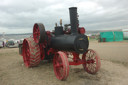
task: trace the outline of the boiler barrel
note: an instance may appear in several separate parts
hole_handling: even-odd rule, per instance
[[[83,53],[87,51],[89,44],[88,39],[86,35],[64,35],[60,36],[52,37],[51,42],[51,47],[57,50],[64,51],[74,51],[78,53]]]

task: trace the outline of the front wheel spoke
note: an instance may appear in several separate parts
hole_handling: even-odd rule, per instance
[[[63,67],[63,64],[59,64],[59,67]]]
[[[63,64],[57,64],[54,66],[58,68],[63,67]]]
[[[63,68],[60,68],[59,72],[61,77],[63,76]]]
[[[90,71],[92,69],[92,65],[90,63]]]
[[[94,72],[96,67],[95,68],[94,64],[91,64],[91,70],[89,71]]]
[[[94,64],[92,64],[94,68],[96,68],[96,64],[92,63]]]
[[[95,68],[93,63],[92,65],[92,69],[94,69]]]
[[[94,59],[95,58],[94,53],[91,55],[91,59]]]
[[[87,60],[87,62],[88,64],[92,63],[91,60]]]
[[[91,64],[91,72],[93,72],[94,66],[93,68],[93,64]]]
[[[97,68],[93,67],[92,70],[92,72],[95,72],[95,69]]]
[[[87,68],[88,68],[89,71],[90,69],[90,65],[89,63]]]
[[[88,56],[86,56],[86,60],[89,60],[91,58]]]

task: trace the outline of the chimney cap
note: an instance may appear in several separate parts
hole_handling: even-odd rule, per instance
[[[77,7],[71,7],[68,9],[77,9]]]

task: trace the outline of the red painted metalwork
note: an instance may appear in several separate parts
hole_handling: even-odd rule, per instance
[[[81,27],[77,29],[79,34],[85,34],[85,32],[86,32],[84,27]],[[65,34],[71,34],[71,29],[66,30],[68,31],[64,31]]]
[[[55,54],[57,51],[52,48],[50,48],[47,52],[48,55],[50,55],[50,53],[53,54]]]
[[[46,31],[47,36],[50,37],[51,37],[51,32],[50,31]]]
[[[56,76],[59,80],[63,80],[67,79],[67,78],[69,74],[69,64],[66,54],[63,52],[60,51],[56,53],[53,59],[53,63],[54,71]]]
[[[69,65],[79,65],[84,63],[80,60],[77,62],[72,61],[72,63],[70,60]]]
[[[73,61],[76,62],[78,62],[80,60],[79,55],[78,53],[74,52],[72,52],[73,57]]]
[[[51,39],[52,35],[51,37],[51,32],[50,31],[46,31],[46,32],[48,39],[46,43],[49,44],[50,44]]]
[[[40,62],[40,50],[39,45],[35,43],[33,38],[26,38],[28,39],[24,39],[23,44],[23,58],[25,66],[28,67],[37,66]],[[36,50],[35,51],[35,49],[36,49]]]
[[[73,56],[72,60],[74,61],[69,61],[69,65],[78,65],[82,64],[82,62],[80,58],[79,59],[79,54],[75,52],[71,52],[73,53],[69,53]]]
[[[44,46],[42,43],[40,45],[39,43],[41,55],[41,60],[43,60],[45,56]]]
[[[84,63],[83,60],[82,61],[79,57],[79,54],[75,52],[71,52],[73,53],[70,53],[69,57],[71,54],[73,56],[72,60],[74,61],[69,61],[69,65],[79,65]]]
[[[40,32],[39,27],[36,23],[33,28],[33,37],[35,42],[38,43],[39,43],[40,36]]]
[[[83,64],[84,69],[89,73],[91,74],[95,74],[99,69],[101,64],[100,63],[100,58],[97,53],[93,50],[92,49],[88,49],[88,51],[87,52],[83,54],[82,59],[82,60],[86,62]]]
[[[29,63],[30,57],[30,53],[29,46],[27,40],[24,40],[23,45],[23,58],[25,66],[28,67],[30,66],[30,61]]]

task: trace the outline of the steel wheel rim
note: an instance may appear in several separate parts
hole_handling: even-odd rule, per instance
[[[29,45],[27,41],[25,40],[23,44],[24,44],[23,51],[23,57],[24,63],[26,66],[27,67],[31,66],[30,65],[30,60],[29,62],[30,58],[30,54]]]
[[[58,51],[60,52],[55,53],[55,55],[53,59],[53,62],[54,72],[56,76],[59,80],[66,80],[69,74],[69,64],[67,56],[64,52]]]
[[[38,43],[39,43],[40,36],[40,32],[39,27],[37,24],[35,24],[33,30],[33,37],[35,42]]]
[[[54,58],[54,63],[53,61],[54,66],[54,70],[56,75],[57,75],[58,79],[62,79],[63,78],[64,68],[64,67],[61,57],[57,54]]]
[[[89,51],[89,55],[87,56],[86,54],[86,70],[91,71],[89,72],[94,73],[96,71],[97,67],[97,57],[95,53],[94,52],[89,50],[88,53]]]
[[[90,49],[84,54],[83,55],[83,60],[86,61],[85,64],[83,64],[84,69],[89,73],[94,74],[97,72],[100,67],[100,62],[99,64],[100,60],[99,62],[99,57],[96,52]]]

